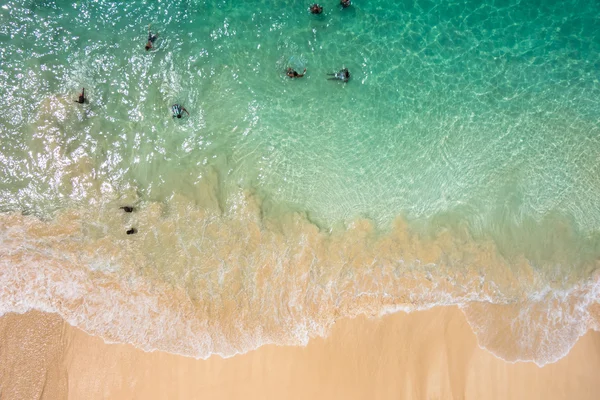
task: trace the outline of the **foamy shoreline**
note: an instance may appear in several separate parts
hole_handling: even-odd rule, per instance
[[[596,399],[600,384],[595,373],[600,365],[600,332],[591,331],[582,337],[565,358],[541,368],[532,363],[507,363],[480,348],[462,312],[456,307],[436,307],[430,310],[395,314],[373,319],[362,317],[338,320],[327,338],[313,338],[305,348],[268,345],[251,352],[226,359],[214,356],[206,360],[198,360],[157,351],[148,353],[125,344],[109,344],[67,324],[59,316],[35,311],[24,314],[8,314],[0,318],[0,382],[3,398],[86,399],[242,398],[387,399],[506,399],[510,398],[579,399]]]
[[[442,305],[460,305],[482,346],[508,361],[531,360],[541,365],[559,360],[589,328],[598,330],[596,302],[600,288],[597,274],[570,275],[571,282],[551,280],[543,269],[535,268],[523,257],[511,261],[502,256],[492,242],[471,240],[444,230],[433,238],[416,234],[404,220],[397,220],[392,230],[380,236],[370,221],[358,219],[348,230],[334,234],[325,233],[298,214],[290,214],[279,228],[271,226],[275,221],[259,219],[258,204],[251,198],[241,202],[235,214],[227,217],[191,205],[186,198],[173,198],[168,207],[155,202],[139,209],[135,216],[140,233],[129,239],[122,229],[129,220],[112,206],[93,210],[65,210],[48,222],[14,213],[3,214],[0,223],[4,235],[0,257],[1,312],[23,312],[33,309],[59,313],[67,322],[111,342],[135,344],[139,348],[202,358],[215,354],[234,356],[265,344],[304,345],[311,338],[327,335],[335,320],[360,315],[377,315],[396,310],[421,310]],[[195,224],[181,224],[188,219]]]

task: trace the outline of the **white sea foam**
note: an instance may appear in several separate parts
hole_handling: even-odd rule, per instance
[[[129,342],[146,351],[161,350],[203,359],[214,353],[226,357],[249,351],[265,344],[305,345],[311,337],[327,335],[336,319],[360,314],[377,315],[400,311],[410,312],[442,305],[457,305],[463,310],[482,347],[508,361],[534,361],[540,366],[563,357],[583,333],[599,325],[589,308],[597,305],[600,293],[599,274],[593,274],[569,284],[555,285],[526,263],[509,264],[491,245],[455,239],[447,232],[430,239],[419,238],[401,219],[391,231],[380,235],[368,221],[357,221],[347,231],[325,234],[300,216],[288,216],[286,224],[271,232],[271,222],[258,219],[250,197],[245,199],[231,216],[221,216],[186,203],[186,199],[174,199],[167,214],[163,205],[149,204],[137,213],[139,233],[130,237],[124,234],[123,221],[104,210],[66,211],[46,223],[31,217],[13,214],[1,215],[0,270],[0,312],[23,312],[33,309],[59,313],[67,322],[111,342]],[[90,235],[86,225],[102,224],[103,228]]]

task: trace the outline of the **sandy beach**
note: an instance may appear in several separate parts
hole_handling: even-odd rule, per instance
[[[600,399],[600,81],[600,0],[564,2],[440,0],[327,2],[316,15],[301,1],[51,1],[9,0],[0,6],[0,297],[0,400],[191,399],[391,399],[458,400]]]
[[[0,317],[0,382],[2,399],[231,399],[239,398],[252,399],[466,399],[595,399],[600,391],[598,372],[600,365],[600,332],[589,332],[581,338],[569,354],[558,362],[541,368],[532,363],[506,363],[480,348],[461,311],[455,307],[440,307],[410,314],[401,313],[370,319],[363,317],[338,321],[327,338],[315,338],[305,347],[281,347],[269,345],[245,354],[226,359],[214,356],[204,361],[160,352],[146,353],[126,344],[109,344],[65,323],[57,315],[32,312],[23,315],[11,314]]]

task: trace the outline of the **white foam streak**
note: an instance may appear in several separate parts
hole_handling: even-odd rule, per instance
[[[541,366],[564,357],[584,332],[599,325],[590,309],[598,304],[600,292],[599,273],[572,285],[557,287],[544,281],[542,273],[527,269],[515,274],[489,255],[487,247],[460,244],[459,253],[451,254],[456,245],[445,236],[433,244],[409,235],[402,226],[385,237],[375,238],[369,225],[359,221],[347,232],[328,236],[298,217],[282,233],[260,228],[253,206],[238,198],[232,216],[225,218],[208,214],[196,215],[188,205],[179,209],[175,199],[169,215],[159,208],[139,211],[152,228],[130,240],[109,236],[121,222],[101,213],[97,216],[68,213],[54,221],[42,222],[32,217],[5,214],[0,220],[0,314],[36,309],[59,314],[69,323],[110,342],[128,342],[146,351],[159,350],[203,359],[215,353],[226,358],[267,344],[306,345],[311,337],[326,336],[337,318],[423,310],[438,306],[460,306],[477,336],[480,346],[508,361],[532,361]],[[94,218],[104,221],[104,228],[96,229],[97,238],[84,235],[80,224],[94,224]],[[444,265],[446,259],[472,263],[472,265]],[[183,221],[198,221],[199,228]]]

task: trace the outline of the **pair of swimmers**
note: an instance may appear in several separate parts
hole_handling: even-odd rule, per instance
[[[314,3],[316,4],[311,5],[309,9],[312,14],[321,14],[323,11],[323,7],[318,4]],[[348,8],[351,4],[351,0],[340,0],[340,5],[344,8]]]
[[[171,108],[172,112],[172,118],[182,118],[184,112],[189,116],[189,112],[182,106],[178,104],[174,104]],[[145,47],[147,51],[153,48],[153,44],[156,40],[158,36],[158,33],[153,34],[150,29],[150,25],[148,25],[148,38]]]
[[[118,207],[126,213],[132,213],[137,210],[136,209],[134,206],[120,206],[122,207]],[[137,229],[134,227],[132,227],[127,230],[126,229],[126,234],[129,235],[135,234],[137,233]]]
[[[188,116],[190,115],[188,111],[182,106],[178,104],[174,104],[171,108],[172,110],[173,118],[182,118],[184,111]],[[78,98],[78,99],[74,101],[80,104],[84,104],[87,100],[85,96],[85,88],[82,88],[82,92],[80,94]],[[126,212],[132,212],[127,210],[126,210]]]
[[[329,80],[339,80],[344,82],[348,82],[350,78],[350,74],[348,69],[346,68],[345,68],[333,74],[327,74],[327,75],[332,77],[327,79]],[[302,74],[300,74],[292,68],[288,68],[286,74],[288,77],[293,78],[299,78],[303,77],[306,72],[306,67],[304,70]]]
[[[182,106],[178,104],[174,104],[171,108],[172,112],[172,118],[182,118],[184,112],[189,116],[189,112]],[[153,34],[150,29],[150,25],[148,25],[148,38],[145,47],[147,51],[153,48],[153,44],[156,40],[158,36],[158,33]]]
[[[146,50],[150,50],[153,46],[153,44],[156,40],[158,36],[158,34],[152,34],[151,30],[150,29],[150,25],[148,25],[148,39],[146,44],[145,47]],[[79,99],[74,101],[82,104],[86,102],[85,92],[85,88],[83,88],[78,98]]]
[[[172,112],[172,118],[182,118],[184,112],[189,116],[189,112],[182,106],[178,104],[174,104],[171,108]],[[148,25],[148,38],[145,47],[147,51],[153,48],[153,44],[156,40],[158,36],[158,33],[153,34],[150,29],[150,25]]]

